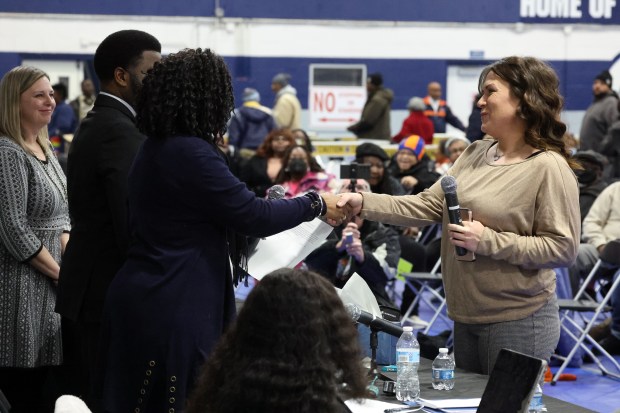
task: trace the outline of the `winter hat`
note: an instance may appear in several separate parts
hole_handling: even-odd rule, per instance
[[[407,109],[417,111],[424,111],[426,108],[426,106],[423,99],[419,97],[415,96],[417,97],[413,97],[409,100],[407,105]]]
[[[412,152],[416,157],[420,161],[425,154],[425,144],[424,139],[417,135],[411,135],[406,139],[400,142],[398,149],[399,151],[404,150],[408,150]]]
[[[291,75],[287,73],[279,73],[273,77],[272,82],[273,83],[279,84],[282,86],[286,86],[288,85],[291,78]]]
[[[471,141],[465,137],[459,136],[454,136],[456,137],[449,138],[446,142],[444,148],[444,154],[449,157],[449,148],[454,142],[461,141],[465,142],[468,147],[471,143]]]
[[[357,146],[356,151],[356,159],[358,160],[366,156],[374,156],[384,161],[388,161],[389,157],[385,151],[377,145],[372,143],[367,142]]]
[[[243,102],[253,101],[260,102],[260,96],[259,92],[255,89],[251,88],[244,88],[242,98]]]
[[[378,73],[373,73],[368,76],[368,79],[370,83],[376,86],[381,86],[383,83],[383,79],[382,74],[377,72]]]
[[[608,70],[604,70],[599,74],[595,77],[595,80],[599,80],[606,84],[610,89],[612,86],[612,77]]]

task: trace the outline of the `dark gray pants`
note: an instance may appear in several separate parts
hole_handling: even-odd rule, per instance
[[[493,368],[500,349],[506,348],[549,361],[558,343],[560,334],[559,310],[555,293],[544,306],[533,314],[520,320],[487,324],[467,324],[454,322],[454,354],[457,367],[473,372],[488,375]]]

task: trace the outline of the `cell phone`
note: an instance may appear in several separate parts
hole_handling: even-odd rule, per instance
[[[473,216],[472,211],[468,208],[461,208],[459,209],[461,218],[463,221],[467,220],[471,222],[473,220]],[[460,261],[464,261],[469,262],[475,261],[475,255],[473,251],[467,250],[466,254],[462,256],[456,255],[456,259]]]

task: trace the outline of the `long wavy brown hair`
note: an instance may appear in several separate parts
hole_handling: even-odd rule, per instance
[[[563,99],[559,92],[559,80],[554,70],[546,63],[539,59],[532,57],[509,56],[493,63],[485,68],[482,72],[479,79],[479,92],[482,93],[482,87],[489,72],[494,73],[509,84],[511,92],[520,102],[518,114],[526,123],[525,142],[535,148],[543,150],[550,150],[561,154],[573,168],[581,168],[575,160],[571,159],[563,138],[566,131],[566,125],[559,119],[563,106]]]
[[[234,106],[234,100],[231,79],[227,66],[222,58],[208,49],[185,49],[177,53],[169,55],[160,62],[155,64],[143,81],[143,86],[137,103],[138,123],[139,129],[150,138],[165,138],[177,136],[196,136],[215,143],[221,142]]]
[[[261,144],[257,149],[256,154],[257,156],[265,158],[271,158],[275,156],[272,146],[272,141],[277,137],[282,136],[289,142],[290,146],[296,145],[295,139],[292,133],[289,129],[275,129],[269,133]]]
[[[292,413],[332,413],[340,410],[338,398],[360,398],[366,394],[365,376],[360,365],[361,356],[356,329],[331,283],[316,273],[292,269],[280,269],[266,276],[249,295],[235,323],[221,339],[206,363],[194,392],[189,401],[187,413],[226,413],[230,412],[263,413],[281,412]]]

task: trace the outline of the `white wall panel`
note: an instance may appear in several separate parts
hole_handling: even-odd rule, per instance
[[[224,55],[240,55],[256,57],[285,56],[289,57],[364,58],[469,59],[471,51],[484,51],[484,59],[493,59],[512,54],[535,56],[550,60],[612,60],[620,51],[620,26],[565,25],[481,24],[434,24],[321,21],[314,22],[237,19],[186,18],[97,16],[71,15],[28,15],[4,13],[0,15],[0,52],[63,53],[92,54],[101,40],[114,31],[131,28],[147,31],[161,40],[165,54],[186,47],[209,47]]]

